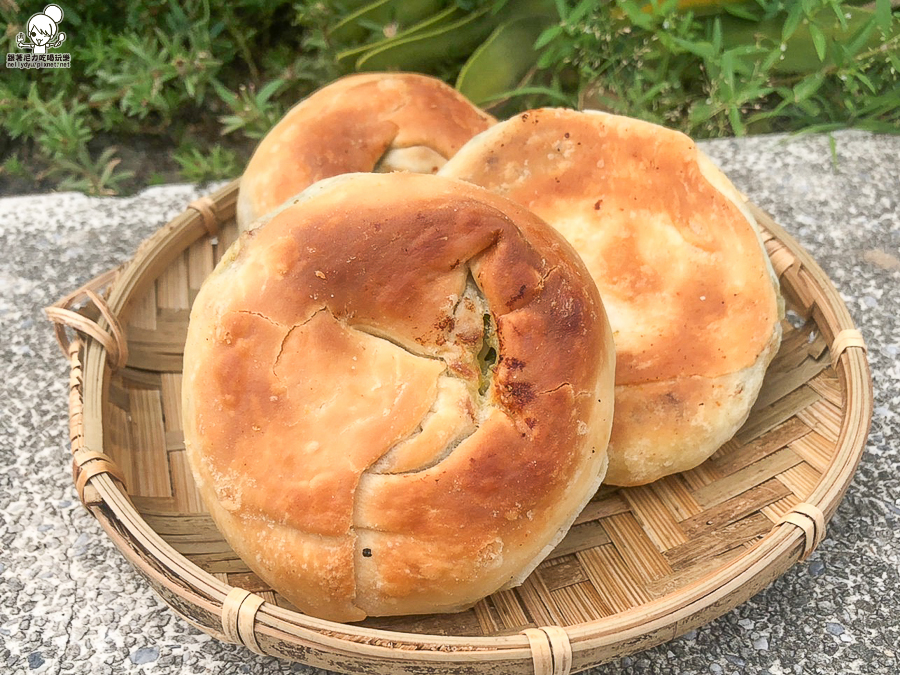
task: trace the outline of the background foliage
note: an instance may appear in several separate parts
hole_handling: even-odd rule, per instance
[[[699,138],[779,131],[824,130],[851,126],[886,132],[900,132],[900,20],[890,0],[851,3],[832,0],[416,0],[232,0],[226,4],[202,0],[141,0],[118,7],[104,0],[65,3],[62,27],[69,37],[58,51],[72,53],[71,70],[3,70],[0,79],[0,194],[56,187],[109,195],[171,180],[200,181],[237,176],[256,143],[289,107],[316,88],[345,73],[362,70],[403,69],[436,74],[500,116],[542,105],[598,108],[666,124]],[[45,0],[0,0],[0,58],[16,50],[15,37]]]

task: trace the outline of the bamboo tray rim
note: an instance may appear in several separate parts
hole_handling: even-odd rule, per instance
[[[829,345],[843,396],[842,418],[834,457],[806,502],[823,514],[822,527],[811,535],[798,524],[785,520],[775,524],[760,541],[730,562],[690,584],[657,599],[601,619],[562,628],[574,653],[619,642],[660,630],[664,636],[653,644],[678,636],[682,622],[743,586],[761,578],[768,569],[779,568],[778,577],[824,538],[824,526],[836,510],[861,458],[872,416],[872,385],[864,345],[837,290],[815,261],[781,226],[748,200],[747,204],[762,227],[782,246],[769,253],[779,278],[789,271],[800,276],[814,293],[810,311]],[[532,660],[532,639],[524,633],[482,637],[466,637],[402,632],[325,621],[264,602],[255,615],[256,629],[265,628],[337,653],[392,660],[442,662],[450,656],[458,660]],[[85,481],[83,501],[127,559],[141,571],[176,594],[214,614],[220,613],[232,587],[206,572],[171,547],[149,526],[108,472],[98,472]],[[204,235],[214,234],[217,222],[232,215],[239,181],[234,181],[207,197],[199,199],[143,243],[110,284],[104,304],[114,318],[125,310],[134,291],[170,264],[172,258]],[[102,402],[110,374],[108,344],[91,337],[74,341],[67,350],[74,369],[83,354],[83,384],[103,383],[83,388],[83,426],[79,448],[103,449]],[[117,331],[104,312],[95,324],[113,336]],[[124,529],[143,552],[134,549],[120,531]],[[56,304],[68,306],[77,292]],[[157,566],[170,570],[178,580],[164,574]],[[725,605],[719,615],[740,603]]]

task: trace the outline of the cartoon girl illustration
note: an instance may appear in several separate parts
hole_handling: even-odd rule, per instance
[[[28,37],[31,38],[31,42],[26,42],[26,35],[20,32],[16,35],[16,42],[19,49],[31,48],[34,54],[47,54],[47,48],[58,48],[66,39],[65,33],[58,32],[58,25],[63,17],[63,10],[55,4],[45,6],[43,13],[34,14],[29,20],[27,26]]]

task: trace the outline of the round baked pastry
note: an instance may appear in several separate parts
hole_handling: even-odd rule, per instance
[[[186,448],[199,490],[217,525],[238,554],[261,577],[304,612],[343,622],[370,616],[459,611],[504,586],[519,584],[559,540],[603,479],[612,414],[614,357],[611,332],[596,288],[574,250],[557,232],[520,206],[469,184],[425,175],[400,173],[345,175],[318,183],[239,238],[204,284],[193,306],[184,357],[183,410]]]
[[[607,482],[618,485],[640,485],[699,465],[736,432],[746,419],[761,387],[763,376],[780,343],[783,302],[755,222],[735,188],[686,135],[649,123],[599,112],[543,109],[521,114],[475,137],[442,169],[441,175],[473,182],[524,205],[559,230],[578,251],[598,285],[613,328],[617,354],[615,408]]]
[[[346,173],[406,171],[433,174],[470,138],[495,123],[495,119],[475,106],[453,88],[435,78],[409,73],[373,73],[347,76],[317,91],[292,108],[267,134],[256,149],[241,179],[237,205],[237,220],[241,230],[318,180]]]

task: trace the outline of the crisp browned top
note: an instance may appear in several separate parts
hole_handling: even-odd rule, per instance
[[[306,533],[334,545],[328,556],[342,556],[352,578],[316,581],[333,603],[323,608],[280,588],[297,606],[324,616],[346,619],[372,614],[438,611],[472,602],[514,578],[571,520],[600,481],[611,419],[613,353],[610,331],[595,287],[573,249],[554,231],[527,210],[476,187],[431,176],[404,174],[359,174],[333,179],[240,239],[202,289],[194,305],[185,357],[185,423],[188,448],[205,497],[216,501],[224,528],[254,527],[254,545],[231,541],[263,577],[283,582],[285,563],[267,563],[286,554],[268,551],[259,523]],[[483,360],[490,346],[496,350],[496,367],[488,371]]]
[[[495,119],[481,111],[455,90],[437,79],[411,73],[375,73],[345,77],[319,90],[294,107],[265,137],[256,150],[241,180],[239,216],[243,228],[319,180],[346,173],[372,171],[389,149],[427,147],[437,153],[440,162],[419,169],[432,174],[468,140],[491,125]]]
[[[654,382],[687,376],[716,377],[752,366],[770,340],[778,320],[777,294],[757,233],[733,199],[711,181],[712,173],[688,136],[641,121],[598,113],[545,109],[527,112],[499,125],[470,142],[440,173],[475,183],[523,204],[558,229],[577,249],[598,285],[615,332],[618,385]]]

